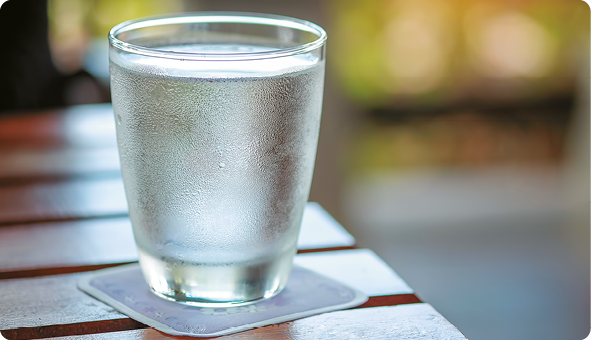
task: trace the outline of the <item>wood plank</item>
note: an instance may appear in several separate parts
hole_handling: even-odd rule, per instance
[[[31,269],[20,269],[4,272],[0,272],[0,280],[24,278],[29,278],[63,274],[77,273],[86,272],[109,268],[127,264],[135,263],[138,261],[129,261],[131,262],[126,262],[102,264],[89,265],[73,266],[61,266],[45,268]]]
[[[6,115],[0,116],[0,148],[40,147],[40,148],[69,146],[76,147],[116,146],[115,127],[112,108],[111,104],[93,104],[76,106],[63,109],[26,112],[19,112],[12,115]]]
[[[409,294],[414,292],[399,275],[372,251],[368,249],[356,249],[354,250],[346,250],[307,254],[302,254],[295,257],[294,263],[298,265],[317,272],[358,289],[370,296],[390,295],[399,294]]]
[[[29,279],[6,280],[0,281],[0,289],[3,293],[0,298],[0,329],[12,329],[24,327],[34,327],[61,324],[70,324],[83,322],[121,319],[126,317],[109,306],[85,294],[76,287],[77,280],[85,273],[77,273]]]
[[[289,322],[262,327],[251,330],[215,338],[227,340],[264,340],[268,339],[303,340],[346,339],[389,339],[428,340],[428,339],[465,340],[466,338],[459,330],[428,304],[427,303],[338,311],[309,317]],[[55,340],[87,340],[92,339],[137,340],[196,339],[189,337],[171,336],[152,329],[139,330],[76,336],[59,337]]]
[[[32,183],[22,184],[0,187],[0,225],[20,223],[28,223],[59,220],[70,220],[111,216],[127,215],[127,205],[121,178],[104,178],[95,180],[75,180],[63,182],[38,184]]]
[[[0,273],[4,273],[19,270],[28,270],[44,268],[91,265],[130,262],[137,261],[137,254],[130,222],[126,216],[121,218],[113,218],[53,223],[44,223],[28,225],[20,225],[0,228]]]
[[[100,174],[116,175],[120,173],[119,159],[117,149],[115,126],[111,104],[94,104],[71,107],[67,109],[22,113],[0,117],[0,185],[17,182],[53,180],[63,178],[90,176]]]
[[[145,329],[146,325],[129,318],[73,324],[66,324],[38,327],[28,327],[0,331],[1,334],[7,339],[22,340],[35,339],[52,338],[73,335],[87,335],[101,333],[109,335],[113,332],[138,329]]]
[[[52,181],[77,177],[89,177],[98,175],[115,177],[120,176],[120,169],[118,151],[116,146],[96,148],[75,148],[71,147],[49,148],[17,148],[3,149],[0,145],[0,186],[12,183]]]
[[[0,297],[0,330],[23,328],[32,328],[65,324],[73,324],[126,318],[123,314],[85,294],[76,287],[77,282],[85,273],[78,273],[27,279],[0,280],[0,289],[3,293]],[[388,266],[384,267],[377,256],[368,250],[345,250],[331,253],[341,254],[333,257],[325,257],[322,253],[299,255],[295,258],[306,257],[307,261],[313,261],[316,257],[322,265],[315,265],[315,270],[327,276],[341,280],[371,296],[379,296],[372,305],[394,302],[380,296],[393,295],[413,294],[401,279],[392,275],[393,271]],[[365,275],[367,279],[361,280],[353,277]],[[403,303],[409,303],[415,301],[406,297]],[[366,263],[365,267],[358,265],[351,266],[351,262],[360,264]],[[385,286],[376,286],[374,282],[382,282]],[[341,271],[335,271],[333,267],[342,267]],[[353,257],[359,257],[359,261],[351,261]],[[391,289],[386,289],[385,285],[389,285]]]
[[[298,241],[298,249],[309,249],[328,248],[354,246],[355,240],[352,235],[347,232],[321,205],[315,202],[308,202],[305,209],[302,221],[302,226]]]
[[[63,221],[126,215],[128,210],[122,178],[118,176],[89,179],[78,179],[45,183],[23,183],[0,187],[0,226],[21,223],[34,223],[52,221]],[[334,233],[335,228],[342,230],[342,226],[323,209],[316,203],[308,205],[306,213],[303,218],[312,224],[321,219],[324,223],[313,230],[305,231],[302,235],[307,248],[322,248],[346,246],[354,245],[354,240],[349,233],[334,234],[332,239],[317,237],[327,232]]]
[[[51,325],[32,327],[20,327],[17,329],[9,329],[0,331],[0,333],[10,339],[35,339],[50,338],[74,335],[89,335],[110,334],[111,332],[126,331],[140,329],[150,329],[151,327],[129,318],[120,319],[96,321],[68,324]],[[404,295],[370,297],[366,303],[360,306],[351,308],[354,309],[372,307],[392,306],[405,304],[422,303],[414,294],[406,294]]]
[[[7,226],[0,228],[0,279],[18,278],[96,270],[111,265],[137,261],[137,256],[130,219],[127,217],[75,221],[42,223]],[[354,238],[317,203],[307,203],[297,247],[305,252],[333,250],[351,248],[355,242]]]
[[[32,113],[22,112],[18,114],[0,116],[0,145],[8,147],[27,146],[52,145],[56,146],[64,144],[63,133],[63,120],[64,110],[48,110],[46,111],[39,111]]]
[[[386,306],[390,306],[407,304],[420,303],[422,302],[416,295],[412,294],[401,294],[399,295],[373,296],[369,298],[367,302],[355,308],[364,308]]]

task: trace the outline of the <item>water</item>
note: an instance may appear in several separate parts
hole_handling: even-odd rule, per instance
[[[209,306],[213,303],[220,307],[241,304],[251,301],[255,301],[261,297],[267,298],[272,296],[284,287],[292,267],[293,251],[288,251],[273,257],[254,262],[218,263],[220,264],[180,262],[176,259],[164,258],[156,258],[139,249],[138,254],[143,267],[149,270],[145,276],[148,283],[158,295],[166,299],[183,302],[194,305],[204,305]]]
[[[274,295],[283,288],[290,270],[304,207],[309,193],[318,138],[324,73],[324,64],[311,54],[259,61],[207,62],[171,60],[121,54],[111,51],[111,84],[123,178],[136,242],[144,275],[151,288],[160,296],[199,305],[242,303]],[[198,46],[182,47],[195,50]]]

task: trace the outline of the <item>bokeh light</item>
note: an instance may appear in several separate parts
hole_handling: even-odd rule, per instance
[[[342,86],[349,96],[362,105],[371,108],[382,107],[395,108],[407,105],[429,107],[474,99],[494,101],[506,98],[513,100],[531,100],[559,95],[572,91],[575,76],[574,55],[576,34],[584,27],[586,19],[572,2],[551,0],[509,2],[505,1],[423,0],[416,1],[382,0],[367,2],[345,0],[331,2],[330,8],[335,27],[332,33],[331,47],[334,58],[334,66],[343,82]]]
[[[106,40],[109,29],[121,22],[137,18],[168,13],[182,12],[184,8],[184,0],[169,0],[165,1],[153,0],[48,0],[49,33],[51,50],[54,63],[63,73],[74,73],[83,67],[85,55],[91,46],[93,40],[101,40],[103,44],[107,44]]]

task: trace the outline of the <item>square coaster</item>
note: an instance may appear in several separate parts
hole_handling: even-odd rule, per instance
[[[294,265],[288,282],[283,291],[274,297],[257,303],[240,307],[214,308],[193,307],[165,300],[153,294],[143,278],[139,264],[132,264],[123,266],[96,271],[84,277],[77,285],[80,289],[132,318],[167,334],[201,337],[221,336],[271,324],[283,322],[313,315],[357,306],[367,301],[368,297],[363,293],[317,273]]]

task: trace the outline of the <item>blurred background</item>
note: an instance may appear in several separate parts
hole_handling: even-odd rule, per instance
[[[373,249],[415,289],[418,296],[435,307],[470,339],[584,339],[590,331],[589,141],[589,6],[581,0],[321,0],[276,1],[266,0],[27,0],[8,0],[0,10],[0,36],[9,42],[15,35],[11,19],[34,22],[17,38],[36,37],[27,48],[34,50],[39,68],[47,59],[46,73],[23,74],[11,82],[8,71],[11,60],[4,52],[0,57],[0,115],[26,110],[110,102],[107,33],[114,25],[129,19],[174,12],[225,10],[273,13],[310,20],[324,27],[328,33],[325,99],[317,160],[310,200],[319,202],[356,237],[359,246]],[[8,6],[17,11],[22,17],[9,15]],[[34,85],[18,90],[29,78]]]

